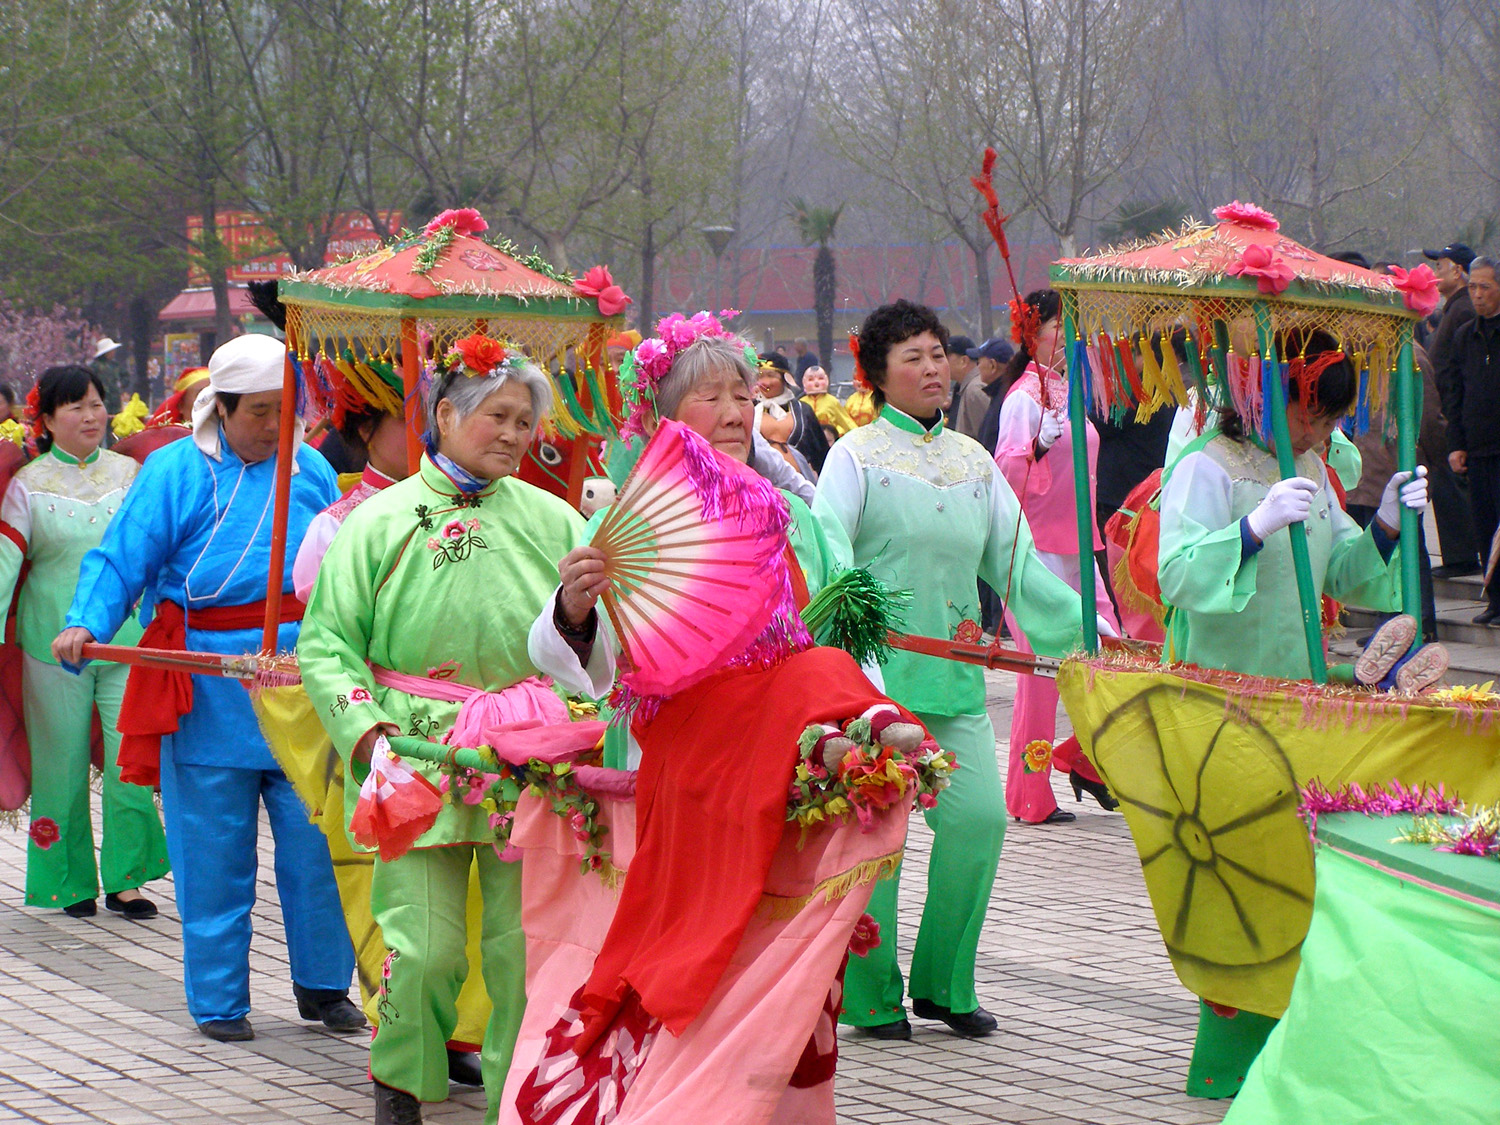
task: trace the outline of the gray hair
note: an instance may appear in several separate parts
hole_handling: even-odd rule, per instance
[[[1484,255],[1479,255],[1472,260],[1467,271],[1471,276],[1475,269],[1487,269],[1496,274],[1497,278],[1500,278],[1500,268],[1495,259]]]
[[[754,389],[755,373],[745,356],[745,343],[736,338],[714,337],[700,337],[676,356],[668,373],[659,384],[655,394],[657,416],[664,419],[673,418],[682,401],[697,383],[705,378],[731,370],[738,374],[748,389]]]
[[[463,374],[445,374],[436,379],[429,394],[426,413],[426,437],[430,448],[436,448],[440,439],[437,417],[437,404],[446,400],[452,405],[459,421],[463,421],[475,413],[488,397],[512,381],[520,382],[528,391],[533,412],[532,438],[550,413],[553,397],[553,389],[549,377],[535,364],[529,360],[514,359],[486,376],[470,376]]]

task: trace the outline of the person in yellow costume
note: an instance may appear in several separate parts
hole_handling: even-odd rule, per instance
[[[802,401],[814,410],[819,422],[826,431],[832,430],[829,439],[830,447],[835,440],[856,428],[857,424],[839,400],[829,392],[829,377],[825,369],[819,366],[811,366],[803,375],[803,390]]]

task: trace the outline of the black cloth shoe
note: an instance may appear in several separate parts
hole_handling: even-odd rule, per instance
[[[474,1087],[484,1086],[479,1054],[447,1048],[449,1078],[451,1083]]]
[[[375,1080],[373,1084],[375,1105],[375,1125],[422,1125],[421,1103],[409,1093],[389,1087]]]
[[[347,993],[334,990],[307,989],[294,983],[294,992],[300,1016],[306,1020],[318,1020],[331,1030],[339,1032],[351,1032],[367,1027],[367,1021],[363,1013],[348,999]]]
[[[981,1007],[967,1013],[953,1013],[949,1008],[927,1000],[912,998],[912,1013],[919,1018],[944,1022],[959,1035],[967,1037],[982,1037],[992,1033],[998,1029],[998,1019]]]
[[[1500,617],[1500,607],[1491,605],[1473,618],[1471,622],[1477,625],[1490,626],[1495,624]]]
[[[97,912],[97,903],[95,899],[91,898],[76,902],[64,907],[65,915],[76,918],[85,918],[94,917]]]
[[[105,896],[105,905],[108,910],[121,914],[129,920],[147,920],[158,917],[158,910],[153,901],[142,897],[126,901],[122,901],[117,894],[110,893]]]
[[[248,1018],[242,1017],[237,1019],[204,1021],[196,1026],[200,1034],[210,1039],[221,1042],[236,1042],[253,1040],[255,1035]]]
[[[1480,569],[1477,563],[1469,563],[1467,564],[1459,564],[1443,565],[1432,569],[1431,574],[1433,578],[1454,578],[1470,576],[1480,573]]]
[[[1076,814],[1056,807],[1044,820],[1033,822],[1017,817],[1017,821],[1024,824],[1037,825],[1048,825],[1069,823],[1076,820]]]
[[[908,1019],[904,1016],[896,1020],[882,1024],[867,1026],[861,1029],[867,1037],[876,1039],[892,1041],[904,1041],[912,1039],[912,1028]]]

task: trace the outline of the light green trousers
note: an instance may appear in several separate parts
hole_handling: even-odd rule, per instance
[[[25,902],[32,906],[60,908],[99,896],[101,877],[106,894],[134,889],[169,872],[169,864],[161,820],[150,789],[121,782],[117,760],[121,734],[115,729],[129,668],[123,665],[92,663],[79,676],[28,655],[23,657],[23,702],[32,762],[31,830],[28,851]],[[89,771],[92,711],[97,704],[103,729],[104,755],[101,839],[97,864],[90,801]]]
[[[993,726],[987,714],[948,716],[917,714],[941,747],[955,754],[959,767],[934,809],[925,814],[934,835],[925,900],[911,964],[910,993],[964,1014],[979,1007],[974,982],[977,948],[995,878],[1005,830],[1004,794],[997,763]],[[903,980],[897,957],[897,899],[900,871],[877,884],[867,910],[880,926],[880,945],[863,959],[851,958],[846,972],[843,1022],[856,1026],[875,1026],[903,1018]]]
[[[412,851],[392,862],[375,861],[371,891],[372,912],[390,951],[383,970],[378,1003],[379,1027],[370,1049],[370,1069],[375,1080],[429,1102],[446,1100],[449,1085],[446,1046],[457,1023],[457,998],[468,970],[466,912],[470,868],[476,861],[483,898],[481,949],[482,970],[492,1009],[480,1056],[488,1102],[487,1122],[497,1120],[500,1097],[525,1006],[525,945],[521,922],[521,864],[501,862],[489,844],[426,848]]]

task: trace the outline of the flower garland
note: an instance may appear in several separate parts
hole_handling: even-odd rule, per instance
[[[1425,784],[1408,788],[1399,781],[1392,781],[1388,787],[1377,783],[1365,787],[1352,783],[1330,790],[1315,778],[1301,789],[1299,813],[1308,823],[1310,832],[1315,832],[1319,814],[1357,812],[1367,815],[1383,817],[1410,813],[1416,815],[1447,815],[1462,808],[1462,802],[1446,793],[1441,783],[1435,789]]]
[[[800,758],[788,791],[788,822],[797,822],[804,830],[825,822],[855,817],[864,832],[874,828],[874,814],[895,804],[914,791],[920,807],[932,808],[958,766],[954,754],[942,750],[920,725],[907,722],[893,706],[879,703],[840,727],[828,723],[809,725],[798,740]]]

